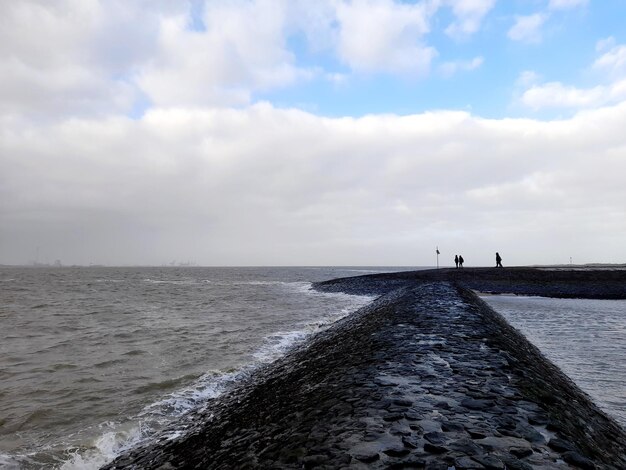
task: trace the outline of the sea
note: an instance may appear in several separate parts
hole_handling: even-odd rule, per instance
[[[482,296],[486,302],[532,343],[539,348],[543,355],[562,370],[571,379],[605,412],[626,430],[626,300],[566,299],[506,295]]]
[[[190,411],[201,408],[265,364],[271,363],[310,336],[372,301],[374,297],[318,292],[312,289],[313,282],[343,277],[420,268],[384,267],[243,267],[220,268],[190,267],[0,267],[0,469],[97,469],[124,451],[152,439]],[[491,296],[485,299],[528,337],[606,411],[626,427],[626,301],[568,300],[504,296]]]
[[[409,268],[318,267],[250,268],[161,267],[149,268],[79,267],[47,268],[39,267],[1,267],[0,272],[0,469],[95,469],[112,460],[118,454],[145,441],[189,411],[200,408],[261,366],[272,362],[311,335],[372,301],[372,297],[317,292],[311,289],[312,282],[357,275],[401,270]]]

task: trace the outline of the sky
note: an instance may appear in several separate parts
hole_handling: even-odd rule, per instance
[[[439,247],[441,265],[451,265],[455,254],[463,254],[466,266],[494,266],[496,250],[506,265],[626,262],[626,5],[623,0],[100,0],[22,0],[0,3],[0,264],[48,263],[126,265],[157,265],[186,262],[209,266],[298,265],[428,266],[436,264],[435,249]]]

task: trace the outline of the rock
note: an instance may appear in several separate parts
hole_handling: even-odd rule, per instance
[[[545,442],[545,437],[533,427],[524,425],[520,425],[515,429],[521,437],[530,442],[536,444]]]
[[[410,407],[413,403],[413,401],[405,399],[396,399],[392,402],[396,405],[406,407]]]
[[[398,421],[404,418],[404,415],[400,413],[391,413],[384,416],[383,415],[383,420],[389,422],[394,421]]]
[[[481,456],[474,456],[473,459],[482,464],[486,469],[495,470],[504,470],[505,466],[503,462],[498,458],[494,456],[490,455],[485,455]]]
[[[465,438],[453,442],[449,444],[449,448],[454,451],[471,456],[481,455],[485,452],[482,447],[474,442],[470,439]]]
[[[399,462],[394,462],[389,465],[389,469],[395,469],[416,468],[425,468],[426,462],[423,460],[415,458],[409,458]]]
[[[482,464],[468,457],[461,457],[454,460],[454,467],[458,470],[477,470],[486,468]]]
[[[463,432],[465,429],[463,425],[455,423],[445,422],[441,424],[442,431],[447,432]]]
[[[353,454],[353,457],[358,460],[365,463],[371,463],[376,461],[379,460],[380,456],[378,452],[368,452],[366,453],[361,453]]]
[[[412,421],[418,421],[423,418],[422,417],[419,413],[413,411],[409,411],[405,413],[404,412],[404,416],[407,420]]]
[[[486,438],[488,434],[485,430],[477,428],[465,427],[466,430],[472,439],[481,439]]]
[[[513,448],[509,448],[509,452],[513,455],[521,459],[522,458],[527,457],[533,454],[533,453],[532,449],[525,447],[511,447]]]
[[[392,457],[401,457],[409,454],[410,450],[403,446],[394,446],[387,448],[383,450],[383,453]]]
[[[550,448],[558,452],[575,451],[575,447],[569,442],[559,438],[553,438],[549,440],[548,445]]]
[[[494,402],[490,400],[480,399],[468,398],[464,398],[466,399],[461,400],[461,406],[473,410],[484,410],[493,406]]]
[[[533,467],[527,463],[514,458],[510,458],[508,459],[504,459],[505,467],[508,470],[533,470]]]
[[[446,447],[439,445],[432,444],[428,442],[427,441],[424,445],[424,451],[434,454],[442,454],[448,452],[448,450]]]
[[[328,457],[325,455],[311,455],[307,456],[302,459],[303,465],[305,469],[312,468],[321,465],[327,461]]]
[[[402,437],[402,442],[404,446],[410,449],[415,449],[419,447],[419,440],[413,437]]]
[[[584,457],[578,453],[574,451],[567,451],[562,456],[564,461],[567,463],[586,470],[593,470],[597,467],[592,461]]]
[[[423,437],[431,443],[434,444],[442,444],[446,443],[447,440],[445,434],[444,434],[440,432],[428,432],[423,435]]]

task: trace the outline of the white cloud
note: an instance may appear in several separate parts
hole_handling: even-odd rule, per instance
[[[521,73],[515,83],[519,86],[527,87],[536,84],[541,78],[539,74],[534,71],[526,70]]]
[[[0,112],[16,114],[27,113],[49,116],[83,116],[130,112],[138,102],[158,106],[224,106],[249,104],[255,93],[288,86],[307,80],[341,78],[335,71],[299,66],[290,37],[304,38],[306,47],[315,53],[333,55],[354,71],[414,76],[427,74],[437,51],[425,42],[432,17],[440,7],[440,2],[433,0],[412,4],[388,0],[369,0],[358,2],[331,0],[316,2],[277,0],[238,0],[231,2],[204,2],[200,18],[193,18],[188,2],[172,2],[69,0],[54,3],[26,0],[1,4],[0,12]],[[485,4],[465,1],[453,5],[458,18],[471,23],[483,13]]]
[[[539,43],[542,39],[542,34],[541,29],[548,17],[546,14],[540,13],[524,16],[516,16],[515,24],[510,28],[507,34],[509,38],[515,41],[519,41],[531,43]]]
[[[138,82],[141,87],[157,105],[218,105],[245,104],[249,102],[251,91],[267,89],[288,85],[300,79],[311,78],[313,71],[303,70],[294,65],[295,58],[286,46],[285,24],[286,16],[285,3],[256,0],[247,2],[209,3],[205,4],[204,23],[206,31],[190,31],[187,26],[189,21],[187,15],[164,18],[160,27],[159,52],[140,72]]]
[[[359,71],[374,72],[378,71],[416,75],[428,73],[432,59],[438,54],[435,49],[424,44],[423,37],[430,29],[429,22],[436,9],[430,2],[415,4],[396,3],[391,0],[367,0],[362,2],[340,3],[337,9],[337,17],[340,24],[338,42],[338,53],[340,58],[352,68]]]
[[[616,42],[615,37],[611,36],[597,41],[596,46],[596,50],[597,52],[601,52],[609,49],[615,46]]]
[[[614,45],[593,63],[593,68],[609,74],[609,76],[616,77],[626,76],[626,45]]]
[[[552,82],[533,86],[524,92],[521,98],[523,104],[535,110],[547,108],[584,108],[597,107],[612,103],[616,103],[626,99],[626,79],[608,85],[599,85],[592,88],[579,88],[571,86],[567,86],[559,82]]]
[[[445,32],[452,37],[463,37],[477,32],[485,15],[495,6],[496,0],[447,0],[446,3],[452,8],[456,21],[451,24],[446,28]]]
[[[474,70],[478,68],[482,65],[484,61],[484,57],[476,57],[468,61],[464,61],[448,62],[443,63],[440,67],[440,71],[444,77],[450,77],[461,71],[470,71]]]
[[[118,77],[124,73],[123,57],[117,57],[114,53],[118,38],[111,36],[108,53],[98,49],[100,38],[110,32],[116,11],[105,12],[99,2],[88,0],[83,1],[69,0],[51,3],[25,0],[20,2],[3,2],[0,6],[0,114],[20,114],[24,112],[40,116],[60,113],[81,115],[125,111],[131,107],[134,97],[133,86]],[[132,42],[125,46],[126,56],[142,54],[142,42]],[[142,32],[151,23],[152,15],[146,14],[136,30]]]
[[[555,107],[577,108],[598,106],[606,103],[609,95],[608,91],[605,87],[599,86],[588,89],[583,89],[565,85],[559,82],[551,82],[540,85],[534,85],[523,93],[521,100],[523,104],[535,110],[539,110],[544,108]]]
[[[626,45],[615,44],[613,37],[598,43],[596,48],[598,52],[606,51],[599,58],[595,60],[590,69],[601,74],[600,78],[601,83],[592,87],[579,87],[558,82],[540,83],[538,76],[533,73],[520,76],[517,83],[526,89],[520,95],[520,103],[536,111],[547,108],[569,108],[580,109],[597,107],[620,102],[626,98]]]
[[[336,119],[323,118],[295,110],[278,110],[264,103],[240,110],[150,110],[140,121],[118,118],[103,120],[72,119],[54,124],[28,124],[4,121],[0,135],[0,262],[23,262],[31,259],[34,248],[41,245],[42,256],[67,262],[158,263],[181,259],[210,264],[406,264],[407,252],[416,264],[428,264],[432,244],[458,248],[474,263],[489,263],[495,246],[513,263],[553,262],[574,255],[579,261],[626,259],[622,240],[609,240],[601,219],[611,220],[613,234],[626,231],[623,203],[625,199],[626,137],[623,132],[626,104],[616,106],[582,113],[568,120],[548,122],[515,119],[485,120],[460,112],[440,112],[400,117],[391,115]]]
[[[552,10],[564,10],[584,6],[588,4],[588,0],[549,0],[548,8]]]

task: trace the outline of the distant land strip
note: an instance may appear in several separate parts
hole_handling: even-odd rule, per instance
[[[575,468],[590,469],[626,469],[626,435],[624,430],[505,320],[482,301],[473,291],[556,297],[626,299],[626,271],[601,269],[465,268],[368,275],[316,283],[316,290],[380,296],[377,300],[321,332],[283,358],[264,368],[202,409],[189,415],[150,444],[131,450],[103,468],[165,469],[182,468],[230,469],[237,468],[328,468],[527,469]]]

